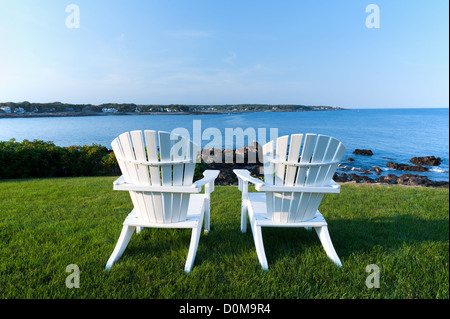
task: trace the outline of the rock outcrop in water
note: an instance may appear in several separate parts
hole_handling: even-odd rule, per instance
[[[207,169],[212,169],[221,170],[216,180],[216,185],[237,185],[238,181],[236,176],[233,172],[233,169],[246,169],[250,171],[253,176],[262,177],[262,162],[260,162],[258,157],[259,151],[262,151],[262,148],[256,141],[247,146],[239,149],[228,150],[210,149],[202,149],[203,166]]]
[[[393,174],[389,174],[385,176],[380,176],[374,179],[367,176],[361,176],[354,173],[349,174],[343,173],[335,173],[334,177],[333,179],[337,182],[346,183],[344,182],[363,183],[376,183],[392,185],[396,184],[399,185],[417,186],[428,187],[438,187],[449,188],[449,182],[445,181],[431,181],[428,177],[415,174],[405,174],[398,176]]]
[[[400,164],[389,161],[386,165],[391,168],[398,170],[407,171],[412,171],[425,172],[429,169],[420,165],[415,166],[415,165]]]
[[[373,154],[374,153],[370,150],[366,149],[355,149],[353,152],[353,154],[359,155],[372,156]]]
[[[245,169],[249,170],[252,176],[263,179],[262,163],[259,158],[258,154],[262,149],[258,143],[255,142],[250,145],[236,150],[222,150],[202,149],[203,169],[217,169],[221,171],[216,181],[216,185],[237,185],[238,182],[236,176],[233,172],[233,169]],[[376,183],[392,185],[401,185],[431,187],[440,187],[449,188],[449,182],[443,181],[431,181],[428,177],[415,174],[406,174],[399,176],[393,174],[389,174],[385,176],[378,176],[383,172],[379,167],[375,167],[366,171],[361,170],[359,173],[335,173],[333,180],[337,182],[344,183],[348,182],[355,183]],[[378,175],[376,178],[369,177],[371,171]],[[227,163],[231,158],[233,163]],[[221,162],[217,163],[219,158]],[[406,165],[404,164],[395,164],[398,165]]]
[[[441,164],[441,160],[442,161],[440,157],[430,156],[427,156],[423,157],[414,157],[410,159],[410,162],[417,165],[433,166],[437,166]]]

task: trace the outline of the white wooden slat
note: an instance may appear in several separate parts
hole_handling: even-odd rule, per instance
[[[306,134],[306,135],[303,146],[302,153],[300,160],[300,163],[310,163],[311,158],[317,135],[313,134]],[[296,179],[295,185],[298,186],[304,186],[305,181],[308,169],[308,167],[299,167]]]
[[[147,152],[149,162],[150,161],[155,162],[159,161],[158,156],[156,137],[155,131],[149,130],[145,130],[144,133]],[[162,185],[161,184],[160,177],[160,172],[159,167],[155,166],[150,166],[149,168],[151,180],[151,185],[158,186]]]
[[[186,150],[184,156],[184,160],[190,159],[191,163],[184,165],[184,169],[183,184],[184,186],[188,186],[192,185],[193,181],[194,174],[197,156],[198,156],[200,149],[196,144],[191,141],[187,141]],[[180,219],[186,218],[188,210],[190,198],[190,194],[184,194],[181,196],[180,211]]]
[[[285,200],[285,196],[284,192],[275,192],[273,202],[274,208],[272,220],[280,222],[285,219],[287,220],[287,212],[287,208],[285,211],[283,208],[283,204],[289,201],[289,199]],[[276,154],[277,160],[282,161],[286,161],[287,148],[289,136],[288,135],[277,138],[276,149]],[[277,163],[279,164],[275,164],[275,185],[280,186],[284,185],[285,173],[285,169],[286,165],[282,163]]]
[[[147,152],[148,160],[154,162],[158,161],[158,154],[156,136],[156,132],[152,130],[145,130],[144,133],[145,141]],[[152,200],[154,213],[155,215],[155,223],[163,223],[164,221],[163,209],[162,194],[159,192],[152,192],[150,193]],[[156,166],[150,166],[149,168],[151,185],[156,186],[161,186],[160,172],[160,168]]]
[[[274,159],[274,141],[270,141],[263,145],[263,161],[264,165],[263,167],[265,184],[270,185],[274,185],[274,164],[268,160]],[[273,200],[274,192],[266,192],[267,217],[271,219],[273,218],[273,210],[274,212],[273,204]]]
[[[274,209],[273,207],[274,199],[273,201],[274,196],[274,192],[272,192],[268,191],[267,193],[266,191],[266,202],[267,218],[274,220],[273,219],[273,213]]]
[[[118,138],[115,138],[111,144],[112,149],[116,157],[118,164],[123,176],[124,176],[125,181],[130,182],[131,180],[130,181],[128,170],[126,165],[124,164],[126,163],[119,158],[124,158],[124,156],[123,151]]]
[[[281,218],[283,222],[287,222],[292,219],[292,214],[294,213],[291,208],[294,201],[294,207],[297,207],[298,201],[301,193],[295,192],[289,193],[285,192],[282,206],[283,211],[287,213]],[[288,162],[298,162],[300,153],[302,138],[303,140],[303,134],[292,134],[290,140],[288,158]],[[294,186],[295,179],[297,170],[297,167],[292,165],[287,165],[286,169],[285,186]]]
[[[141,161],[148,161],[145,153],[145,146],[142,134],[142,131],[131,131],[130,133],[131,139],[133,146],[136,160]],[[150,178],[148,168],[146,165],[142,165],[138,164],[137,167],[138,177],[141,184],[146,185],[150,185]]]
[[[186,139],[180,135],[171,137],[173,140],[173,145],[171,149],[171,160],[176,161],[184,160],[185,159],[186,143]],[[180,217],[181,201],[183,195],[180,193],[172,193],[172,211],[171,222],[176,222],[180,221]],[[183,179],[184,165],[173,165],[173,186],[183,186]]]
[[[300,153],[302,138],[303,140],[303,134],[293,134],[290,141],[288,158],[288,162],[298,162]],[[294,184],[296,173],[297,167],[288,165],[286,170],[286,174],[285,185],[288,186],[293,186]]]
[[[120,159],[125,157],[125,155],[121,144],[119,138],[115,138],[111,144],[113,150],[115,154],[120,168],[125,181],[130,182],[131,180],[130,176],[128,172],[128,167],[124,161]],[[139,204],[135,192],[129,192],[133,205],[136,209],[139,209]]]
[[[274,185],[274,164],[268,160],[274,159],[274,141],[270,141],[263,145],[263,161],[264,165],[263,168],[265,184],[268,185]],[[269,219],[273,219],[273,213],[274,209],[273,204],[273,200],[274,192],[266,192],[266,196],[267,216]]]
[[[299,211],[296,220],[299,221],[306,220],[313,217],[315,212],[313,214],[311,209],[317,201],[320,195],[311,193],[304,193],[299,207]],[[329,141],[329,137],[324,135],[318,135],[315,146],[314,150],[311,157],[311,163],[319,163],[323,161],[323,157],[325,153]],[[320,167],[316,166],[308,168],[305,181],[305,186],[314,186]]]
[[[159,146],[161,161],[170,161],[170,152],[171,148],[170,133],[166,132],[159,131]],[[170,222],[170,218],[172,211],[172,193],[162,193],[163,201],[164,221],[165,223]],[[162,184],[164,186],[172,186],[172,165],[161,166]]]
[[[324,135],[319,135],[317,139],[316,145],[312,156],[311,163],[319,163],[323,162],[323,158],[329,141],[329,137]],[[314,166],[309,168],[307,175],[306,181],[305,182],[305,186],[308,186],[315,185],[315,183],[317,176],[320,167],[316,166]]]
[[[345,153],[346,149],[342,143],[339,143],[339,145],[335,154],[333,158],[333,162],[340,162]],[[324,179],[324,183],[329,183],[333,177],[336,170],[339,164],[340,163],[336,163],[331,165]]]
[[[316,194],[311,194],[307,209],[307,213],[303,218],[303,220],[307,220],[313,218],[321,202],[324,195],[324,193],[314,193]]]
[[[194,143],[191,141],[189,141],[187,151],[185,155],[185,159],[192,159],[192,163],[186,164],[185,163],[183,185],[188,186],[192,185],[194,175],[196,159],[198,155],[200,150],[198,146]]]
[[[297,219],[299,207],[299,204],[302,198],[303,194],[303,192],[292,192],[292,197],[289,209],[288,219],[287,222],[295,222],[296,218]]]
[[[159,134],[159,146],[161,161],[167,161],[167,162],[171,160],[170,156],[171,150],[171,146],[170,133],[160,131]],[[166,165],[161,167],[162,179],[162,185],[165,186],[171,186],[172,184],[172,166],[170,165]]]
[[[180,212],[179,219],[182,220],[183,220],[186,218],[188,210],[189,202],[190,202],[191,194],[183,194],[181,195]]]
[[[132,144],[131,138],[129,132],[126,132],[119,135],[119,139],[122,150],[123,158],[126,159],[136,159]],[[142,193],[130,191],[130,196],[132,199],[135,208],[140,218],[147,220],[147,212],[145,204]],[[129,174],[130,182],[133,183],[139,183],[139,179],[137,165],[129,162],[125,161],[125,165]]]
[[[288,135],[277,138],[276,149],[276,156],[279,161],[286,161],[287,148],[289,136],[286,136]],[[285,164],[280,163],[275,165],[275,185],[284,185],[285,169]]]
[[[275,142],[271,141],[263,145],[263,150],[264,176],[265,184],[270,185],[274,185],[274,164],[269,160],[273,159],[274,155],[274,143]]]
[[[120,135],[119,136],[120,143],[122,147],[124,158],[132,159],[134,160],[136,159],[134,153],[129,133],[127,132]],[[125,162],[126,167],[127,165],[127,170],[129,174],[130,181],[133,183],[138,183],[139,179],[136,167],[133,163]]]
[[[177,135],[170,137],[173,141],[173,145],[171,148],[171,153],[170,155],[171,161],[182,161],[185,159],[186,145],[186,139],[182,136]],[[173,186],[179,186],[183,185],[184,165],[173,165]]]
[[[311,193],[302,192],[300,197],[294,196],[292,201],[290,209],[290,214],[289,219],[297,221],[301,219],[304,215],[306,210],[306,206],[309,202],[310,197]],[[310,163],[311,161],[317,137],[317,134],[306,134],[301,154],[300,163]],[[298,167],[298,170],[296,178],[295,186],[305,186],[305,182],[308,175],[309,167]]]
[[[145,220],[151,222],[156,222],[157,218],[156,215],[157,215],[154,209],[154,203],[153,196],[152,192],[140,192],[136,195],[143,203],[143,207],[141,207],[145,209]],[[144,138],[141,130],[137,131],[131,131],[130,134],[133,145],[136,160],[141,161],[147,161],[147,155],[146,155]],[[151,185],[150,178],[149,169],[148,165],[136,164],[138,175],[140,181],[140,185]]]
[[[324,163],[325,162],[331,162],[333,159],[335,155],[338,146],[339,146],[340,142],[334,138],[330,138],[330,140],[327,149],[323,158]],[[316,180],[316,185],[319,186],[325,185],[325,178],[327,174],[330,167],[330,165],[320,167]]]

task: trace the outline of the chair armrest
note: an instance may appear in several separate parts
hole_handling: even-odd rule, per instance
[[[234,169],[233,171],[239,179],[246,182],[250,182],[254,184],[255,184],[257,189],[263,186],[264,186],[264,182],[258,179],[251,176],[249,171],[244,169]]]
[[[116,179],[113,183],[114,186],[119,185],[125,184],[126,183],[123,175],[120,176],[120,177]]]
[[[330,185],[332,188],[339,189],[340,189],[341,186],[333,180],[330,181]]]
[[[259,187],[258,191],[281,192],[295,192],[318,193],[340,193],[340,185],[333,181],[331,181],[328,185],[314,186],[288,186],[266,185]]]
[[[126,182],[123,175],[113,182],[113,190],[132,191],[157,192],[161,192],[184,193],[199,193],[201,190],[201,186],[194,185],[186,186],[164,186],[156,185],[158,186],[150,185],[139,185],[128,182]]]
[[[192,187],[196,187],[198,188],[211,182],[214,182],[220,172],[219,170],[205,170],[203,173],[204,177],[201,179],[193,183]]]

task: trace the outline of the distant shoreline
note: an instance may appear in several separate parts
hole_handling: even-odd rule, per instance
[[[346,110],[341,108],[334,109],[322,109],[300,110],[259,110],[237,111],[212,111],[190,112],[121,112],[111,113],[89,112],[58,112],[36,113],[24,113],[20,114],[16,113],[0,113],[0,118],[28,118],[51,117],[74,117],[97,116],[115,116],[138,115],[211,115],[234,114],[250,113],[261,112],[308,112],[331,111],[335,111]]]

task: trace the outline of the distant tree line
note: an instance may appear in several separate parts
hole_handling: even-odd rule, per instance
[[[19,111],[30,113],[51,113],[74,112],[90,112],[101,113],[105,109],[115,109],[119,113],[142,112],[231,112],[260,111],[302,111],[325,110],[335,110],[341,108],[326,106],[287,105],[250,104],[218,105],[183,105],[179,104],[161,105],[146,105],[130,103],[107,103],[98,105],[88,104],[70,104],[58,102],[42,103],[34,103],[26,101],[22,102],[0,102],[0,112],[4,112],[8,106],[11,112],[15,113]]]

